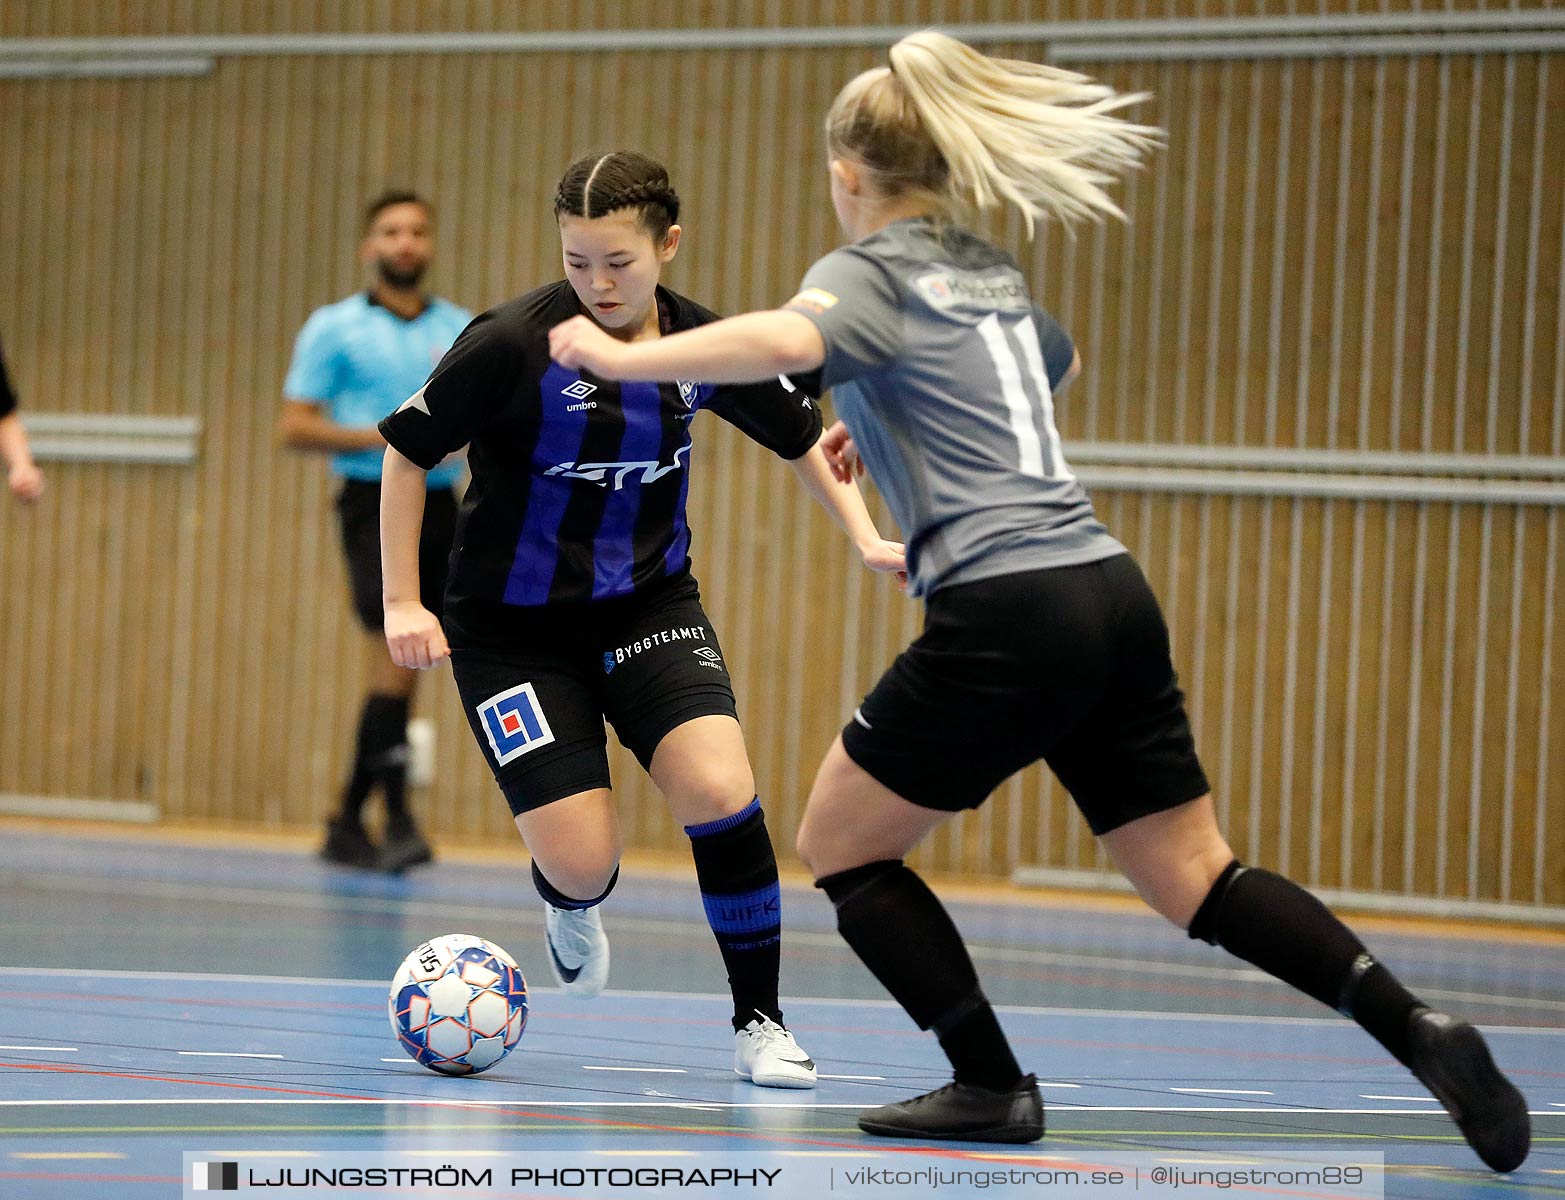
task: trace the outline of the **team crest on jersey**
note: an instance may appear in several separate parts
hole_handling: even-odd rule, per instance
[[[496,766],[502,766],[524,754],[554,742],[555,738],[538,701],[532,683],[524,683],[487,699],[476,707],[476,712],[494,756]]]
[[[677,384],[680,396],[687,409],[693,408],[699,397],[699,391],[700,385],[695,381],[677,380]]]
[[[617,664],[615,653],[611,651],[605,651],[603,657],[605,674],[611,673]]]

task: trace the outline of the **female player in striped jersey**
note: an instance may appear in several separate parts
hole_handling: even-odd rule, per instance
[[[832,199],[850,244],[817,262],[785,309],[744,315],[654,343],[617,345],[578,319],[551,333],[555,360],[611,377],[743,380],[822,368],[846,425],[827,435],[842,469],[860,453],[904,529],[914,594],[928,596],[926,630],[890,667],[826,755],[799,834],[799,851],[836,907],[841,934],[923,1030],[934,1029],[955,1070],[955,1082],[930,1094],[863,1113],[861,1129],[888,1136],[1021,1142],[1041,1137],[1045,1120],[1035,1078],[1020,1072],[948,913],[901,859],[952,813],[979,805],[1005,777],[1042,757],[1055,771],[1114,860],[1152,907],[1193,936],[1220,946],[1354,1019],[1432,1089],[1485,1163],[1500,1171],[1520,1164],[1530,1143],[1526,1105],[1471,1026],[1421,1005],[1315,897],[1272,871],[1240,865],[1221,833],[1188,725],[1159,606],[1136,564],[1098,521],[1063,456],[1052,407],[1068,351],[1052,322],[1032,304],[1015,261],[955,223],[963,210],[1015,205],[1027,221],[1120,215],[1101,185],[1137,163],[1159,132],[1113,114],[1137,99],[1048,66],[991,59],[946,36],[924,31],[893,46],[889,65],[861,73],[838,94],[827,120]]]
[[[761,1086],[812,1087],[817,1070],[786,1029],[777,998],[781,923],[776,861],[760,808],[723,655],[690,572],[685,512],[691,419],[708,408],[784,458],[853,539],[871,569],[896,572],[904,566],[901,546],[881,540],[854,484],[836,479],[819,445],[822,421],[814,401],[776,378],[751,386],[616,381],[550,363],[546,332],[575,313],[615,341],[642,342],[714,321],[715,315],[657,282],[680,245],[679,200],[662,165],[638,153],[620,152],[579,160],[562,177],[555,200],[566,278],[482,314],[465,330],[422,389],[379,427],[387,440],[382,507],[386,636],[398,664],[425,668],[450,654],[464,708],[533,858],[533,879],[544,900],[551,966],[566,992],[594,995],[606,981],[610,954],[597,909],[617,880],[621,845],[605,747],[605,716],[651,776],[689,836],[705,908],[725,961],[734,998],[735,1070]],[[418,601],[417,557],[423,473],[468,443],[473,480],[459,515],[443,626]]]

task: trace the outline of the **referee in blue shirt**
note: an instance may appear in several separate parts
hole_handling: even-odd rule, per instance
[[[299,333],[286,380],[280,430],[282,441],[291,448],[329,452],[331,469],[343,481],[337,502],[355,610],[374,643],[375,665],[360,720],[354,760],[339,812],[328,820],[322,857],[342,864],[398,871],[433,858],[406,805],[407,719],[416,672],[392,664],[382,638],[382,597],[379,536],[380,478],[385,443],[375,425],[419,389],[472,316],[466,310],[421,291],[420,284],[433,255],[432,207],[411,191],[387,191],[367,207],[360,258],[374,273],[369,289],[315,310]],[[457,509],[453,487],[463,470],[460,461],[449,461],[430,471],[420,553],[425,606],[439,614]],[[376,847],[364,829],[361,810],[377,784],[384,794],[388,818],[383,843]]]

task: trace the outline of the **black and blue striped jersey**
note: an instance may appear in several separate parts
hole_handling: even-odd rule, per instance
[[[0,419],[9,415],[17,409],[17,401],[6,372],[3,351],[0,351]]]
[[[581,312],[573,288],[561,280],[481,314],[464,330],[421,390],[378,426],[390,445],[425,470],[467,444],[472,478],[458,522],[446,598],[445,629],[455,644],[503,636],[523,613],[546,606],[586,604],[623,597],[689,569],[690,532],[686,519],[690,425],[697,411],[711,410],[784,459],[796,459],[813,447],[821,432],[821,413],[813,398],[780,380],[750,385],[608,381],[552,363],[546,346],[549,328]],[[716,314],[660,286],[657,297],[663,332],[672,333],[717,320]]]

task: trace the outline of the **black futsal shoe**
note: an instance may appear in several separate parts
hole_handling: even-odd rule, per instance
[[[372,869],[378,866],[380,861],[379,850],[369,838],[359,821],[355,818],[338,815],[328,819],[326,838],[319,855],[326,861],[352,867]]]
[[[1443,1013],[1420,1007],[1410,1017],[1410,1045],[1413,1071],[1449,1113],[1474,1151],[1494,1172],[1512,1171],[1526,1159],[1530,1144],[1530,1122],[1524,1097],[1496,1066],[1481,1035],[1471,1024]]]
[[[955,1082],[924,1095],[862,1112],[857,1123],[864,1132],[886,1137],[1010,1143],[1026,1143],[1039,1140],[1045,1132],[1044,1108],[1035,1075],[1025,1075],[1012,1090],[1001,1091]]]
[[[410,821],[393,823],[387,829],[384,843],[379,852],[379,868],[390,873],[399,873],[411,867],[434,862],[433,850],[414,824]]]

